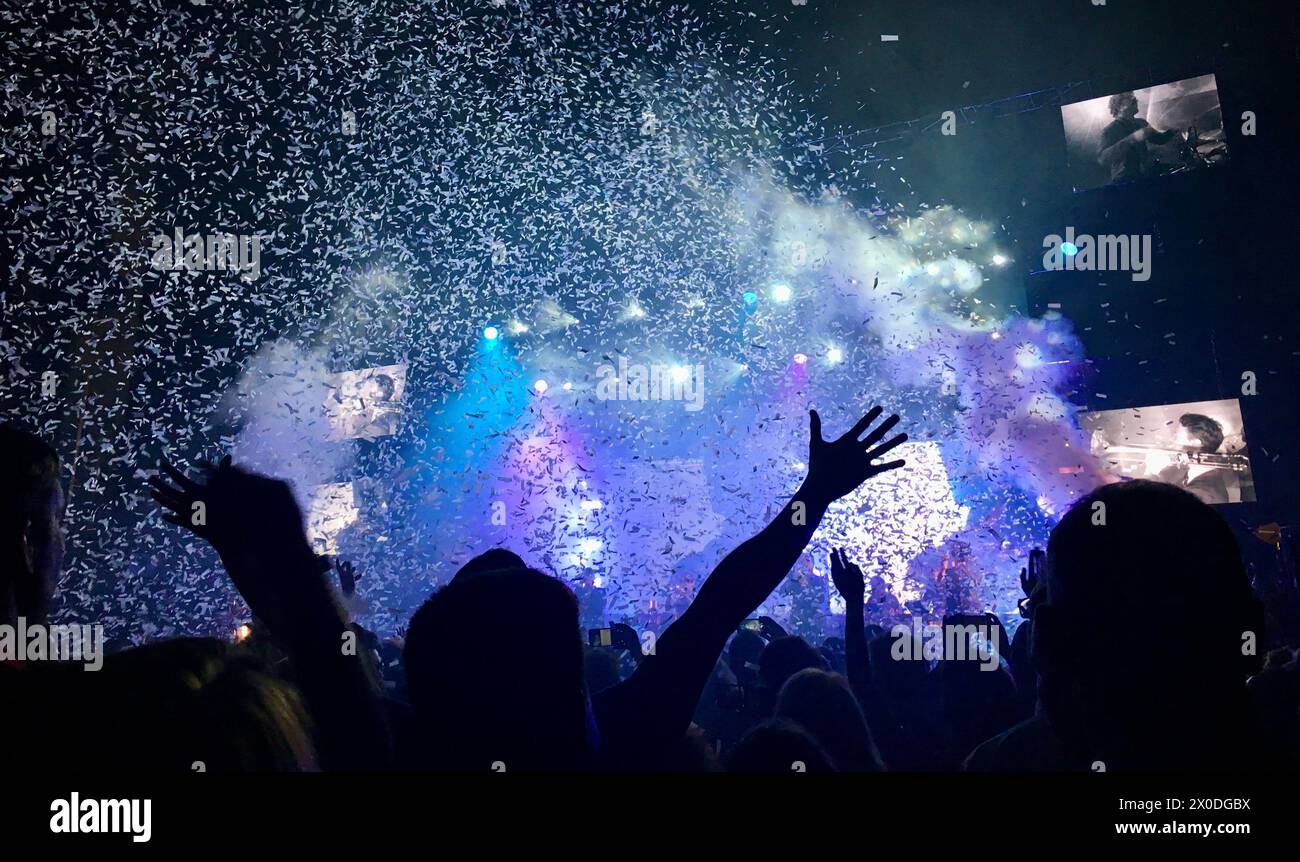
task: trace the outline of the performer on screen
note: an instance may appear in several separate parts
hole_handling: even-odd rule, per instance
[[[394,434],[399,416],[395,401],[397,385],[393,377],[387,374],[377,373],[360,382],[356,403],[356,411],[351,418],[348,436],[368,439]]]
[[[1166,143],[1181,134],[1175,130],[1160,131],[1155,129],[1144,119],[1137,116],[1139,108],[1137,99],[1133,91],[1111,95],[1108,106],[1114,120],[1103,129],[1098,161],[1110,170],[1112,183],[1154,175],[1155,162],[1148,145]]]
[[[1174,461],[1156,472],[1159,480],[1184,488],[1208,504],[1222,504],[1231,502],[1228,481],[1231,471],[1219,467],[1194,464],[1184,455],[1179,455]],[[1225,437],[1221,423],[1207,416],[1191,413],[1180,416],[1176,440],[1178,446],[1190,452],[1209,453],[1219,452]]]

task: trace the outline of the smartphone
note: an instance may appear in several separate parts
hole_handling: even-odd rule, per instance
[[[589,629],[588,633],[589,645],[595,647],[607,647],[612,646],[613,641],[611,628],[599,628],[597,629]]]
[[[747,630],[757,633],[761,633],[762,627],[760,620],[756,618],[744,620],[741,624],[741,628]]]

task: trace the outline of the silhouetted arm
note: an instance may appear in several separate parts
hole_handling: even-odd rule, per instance
[[[845,602],[845,613],[844,632],[846,671],[851,688],[864,708],[871,700],[870,666],[864,622],[865,604],[865,581],[860,567],[850,561],[841,548],[831,552],[832,581]]]
[[[622,754],[646,741],[668,744],[686,731],[702,691],[729,636],[774,590],[799,558],[831,503],[856,489],[866,479],[905,464],[900,460],[879,464],[872,463],[907,439],[902,434],[872,449],[899,420],[893,415],[864,438],[858,440],[883,411],[876,406],[845,435],[834,441],[822,440],[820,416],[814,411],[810,413],[809,474],[800,488],[763,530],[730,552],[712,572],[685,613],[656,642],[654,654],[646,658],[629,680],[604,692],[593,701],[600,726],[609,748]]]
[[[392,758],[387,722],[375,683],[378,678],[370,664],[369,653],[347,627],[347,617],[325,581],[323,563],[312,551],[303,529],[302,514],[286,483],[234,468],[227,457],[219,466],[207,468],[201,481],[192,480],[167,463],[163,465],[173,485],[157,477],[151,479],[154,498],[166,509],[163,518],[198,535],[214,547],[232,581],[253,611],[289,655],[295,679],[311,713],[319,761],[325,770],[386,769]]]
[[[378,674],[372,663],[370,651],[348,626],[348,617],[325,583],[318,558],[307,547],[291,555],[270,554],[264,559],[247,561],[247,568],[238,574],[230,572],[233,582],[253,578],[280,578],[302,585],[302,589],[274,624],[267,620],[268,629],[288,654],[296,682],[312,715],[321,768],[332,771],[385,770],[391,766],[391,743],[386,715],[378,691]]]

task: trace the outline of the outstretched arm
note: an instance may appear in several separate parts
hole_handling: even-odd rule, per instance
[[[660,645],[679,629],[690,633],[690,639],[716,646],[715,657],[739,623],[756,610],[786,576],[807,545],[829,506],[873,476],[903,466],[904,460],[874,463],[908,438],[901,433],[885,443],[875,446],[899,421],[895,414],[861,438],[883,411],[875,406],[847,433],[832,442],[822,439],[821,420],[815,410],[810,412],[809,474],[797,492],[766,528],[731,552],[713,571],[684,615],[660,638]]]
[[[171,482],[153,477],[153,497],[167,510],[163,518],[194,533],[214,546],[233,582],[257,618],[262,620],[290,657],[296,678],[313,718],[320,762],[325,769],[386,769],[391,758],[387,724],[376,690],[366,648],[356,643],[345,616],[326,583],[321,559],[315,556],[304,533],[302,515],[286,483],[232,467],[228,456],[219,466],[205,468],[202,479],[194,481],[169,464],[162,465]]]
[[[879,443],[899,420],[894,414],[862,438],[883,411],[875,406],[847,433],[832,442],[822,439],[820,415],[810,411],[809,473],[798,491],[762,531],[733,550],[714,569],[685,613],[658,640],[655,651],[626,683],[609,690],[596,703],[598,719],[603,719],[611,737],[619,737],[621,729],[633,724],[639,737],[651,736],[667,741],[680,736],[689,723],[701,693],[729,635],[776,589],[803,551],[831,503],[853,491],[870,477],[903,466],[902,459],[878,464],[879,459],[908,438],[900,433],[883,444]]]
[[[842,548],[831,552],[831,572],[834,585],[845,601],[845,613],[844,632],[846,669],[850,686],[861,704],[866,705],[871,702],[870,687],[870,670],[864,622],[865,600],[865,583],[861,569],[848,559]]]

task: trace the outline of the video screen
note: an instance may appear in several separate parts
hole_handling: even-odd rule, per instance
[[[406,365],[398,364],[343,372],[331,376],[328,382],[329,392],[324,403],[330,425],[326,440],[333,441],[348,439],[371,439],[396,434],[401,418],[401,400],[405,389]]]
[[[1066,140],[1069,178],[1075,191],[1204,168],[1226,162],[1228,154],[1215,76],[1210,74],[1061,106]]]
[[[1256,498],[1240,405],[1236,399],[1227,399],[1090,412],[1080,415],[1081,426],[1091,434],[1091,449],[1117,477],[1150,479],[1182,487],[1209,504],[1254,502]]]

